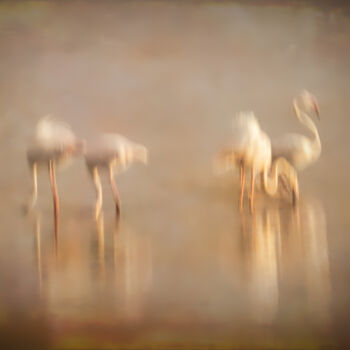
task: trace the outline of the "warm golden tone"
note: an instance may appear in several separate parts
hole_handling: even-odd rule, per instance
[[[232,145],[227,148],[222,149],[216,159],[216,168],[223,170],[227,170],[236,165],[240,167],[240,193],[239,208],[243,209],[243,204],[245,180],[245,173],[247,168],[251,170],[250,210],[254,211],[254,196],[255,180],[256,174],[262,174],[262,179],[265,191],[271,196],[275,195],[278,189],[278,183],[279,173],[286,176],[292,188],[293,198],[293,202],[297,201],[299,194],[298,183],[296,173],[294,169],[286,159],[279,157],[273,162],[271,168],[271,141],[267,134],[262,131],[256,118],[253,112],[242,112],[232,121],[233,131]]]
[[[114,181],[114,174],[125,170],[135,161],[141,162],[147,165],[148,157],[148,151],[143,145],[132,142],[122,135],[116,134],[105,134],[100,136],[96,142],[93,145],[89,146],[85,155],[86,165],[93,180],[96,191],[95,217],[97,218],[100,214],[102,206],[102,187],[99,174],[99,170],[107,170],[109,175],[109,179],[116,207],[116,212],[118,216],[120,213],[120,199],[117,187]]]
[[[59,199],[56,185],[55,172],[56,165],[60,165],[74,156],[82,153],[84,148],[84,141],[77,138],[71,130],[70,126],[49,116],[46,116],[39,121],[35,129],[35,131],[27,151],[27,156],[33,179],[33,186],[32,195],[28,203],[27,208],[30,209],[35,205],[37,198],[37,173],[38,167],[47,167],[49,171],[51,186],[53,194],[54,207],[55,215],[58,215],[59,209]]]

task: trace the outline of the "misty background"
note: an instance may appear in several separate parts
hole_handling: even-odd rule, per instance
[[[0,217],[0,323],[4,325],[3,339],[10,340],[15,323],[22,331],[23,339],[38,340],[38,344],[64,345],[65,334],[87,334],[90,322],[102,322],[100,328],[124,345],[137,339],[138,344],[169,344],[189,342],[190,336],[207,344],[206,337],[214,344],[278,345],[311,343],[315,346],[347,341],[350,284],[348,259],[350,204],[347,184],[350,164],[349,155],[350,22],[348,9],[315,2],[244,2],[78,1],[6,1],[0,3]],[[312,92],[319,101],[321,121],[317,124],[322,144],[322,154],[319,161],[300,173],[301,217],[304,226],[289,226],[293,216],[287,203],[258,194],[256,222],[248,216],[244,220],[238,213],[238,174],[233,172],[219,177],[213,175],[212,162],[214,155],[230,138],[232,116],[242,110],[254,110],[262,127],[272,138],[288,132],[307,133],[295,118],[291,101],[304,87]],[[30,193],[31,180],[26,158],[26,148],[37,121],[48,114],[69,123],[77,135],[89,140],[101,132],[118,132],[149,147],[149,163],[147,167],[136,165],[116,178],[123,204],[123,215],[118,232],[123,243],[116,247],[113,200],[108,189],[104,193],[104,230],[93,222],[94,191],[82,158],[57,175],[62,210],[60,220],[60,249],[56,257],[53,248],[52,199],[46,171],[39,174],[39,204],[41,227],[40,269],[38,273],[38,235],[33,222],[22,214],[21,207]],[[272,243],[256,242],[257,231],[269,232],[278,231],[291,253],[274,248],[273,258],[264,251],[261,258],[255,247]],[[244,278],[253,267],[269,273],[255,284],[274,301],[270,305],[258,296],[246,299],[247,286]],[[310,277],[320,270],[320,279],[312,283],[310,295],[306,297],[307,281],[299,272],[308,269],[304,253],[317,251],[310,259]],[[121,269],[125,284],[121,292],[111,279]],[[260,307],[263,320],[246,316]],[[116,249],[122,249],[120,265],[114,253]],[[108,281],[98,288],[95,284],[96,278]],[[125,256],[136,262],[128,269]],[[321,291],[320,298],[312,297],[316,290]],[[316,236],[308,242],[306,232]],[[87,320],[80,326],[65,326]],[[123,332],[115,334],[115,323]],[[25,331],[30,323],[33,333]],[[244,232],[250,232],[248,242]]]

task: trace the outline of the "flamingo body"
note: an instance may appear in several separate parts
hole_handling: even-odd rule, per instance
[[[239,165],[240,168],[241,188],[239,205],[241,210],[243,206],[245,175],[245,171],[248,167],[251,171],[251,183],[250,206],[252,212],[254,208],[254,194],[255,178],[256,174],[261,174],[265,190],[272,196],[276,193],[278,186],[278,175],[281,171],[285,173],[293,188],[293,198],[297,199],[298,195],[298,185],[294,169],[286,159],[282,158],[275,159],[271,169],[272,160],[271,147],[271,143],[270,139],[266,133],[262,131],[256,118],[252,112],[241,112],[233,121],[233,141],[231,146],[222,150],[217,159],[217,166],[227,172],[233,165]],[[272,170],[272,178],[268,178],[268,172]]]
[[[275,140],[272,144],[272,156],[274,160],[279,157],[283,157],[290,162],[297,170],[302,170],[311,164],[317,161],[320,156],[321,152],[321,148],[315,149],[312,144],[309,138],[303,135],[293,133],[285,135],[284,137]]]
[[[116,206],[117,216],[120,212],[120,197],[114,179],[115,174],[126,170],[133,162],[138,161],[146,164],[148,160],[148,151],[143,145],[133,142],[121,135],[117,134],[105,134],[100,136],[94,144],[87,151],[85,155],[86,164],[95,186],[96,194],[95,217],[98,218],[100,214],[102,206],[102,187],[99,175],[99,170],[108,170],[110,183]]]
[[[83,152],[85,144],[83,140],[77,138],[68,125],[49,116],[46,116],[39,121],[35,129],[33,137],[27,151],[27,159],[32,172],[33,180],[33,189],[31,198],[26,208],[30,208],[35,205],[37,198],[37,170],[39,166],[48,166],[54,201],[54,207],[55,215],[57,218],[59,207],[59,203],[56,185],[55,174],[56,164],[62,165],[61,164],[69,159],[73,156]]]

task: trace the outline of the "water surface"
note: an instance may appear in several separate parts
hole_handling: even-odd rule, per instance
[[[2,170],[0,174],[0,338],[2,343],[28,347],[78,348],[97,347],[141,348],[153,346],[163,348],[313,348],[337,346],[348,342],[350,280],[348,258],[349,198],[346,187],[349,168],[349,98],[350,22],[346,9],[291,4],[251,6],[227,2],[218,3],[100,2],[5,2],[0,4],[0,133]],[[229,139],[231,118],[240,110],[254,110],[264,130],[272,137],[291,131],[306,132],[295,119],[291,105],[292,98],[303,88],[309,89],[319,100],[321,121],[318,125],[323,148],[320,160],[300,174],[301,201],[294,210],[288,201],[268,198],[257,192],[255,214],[238,211],[238,171],[219,176],[213,175],[212,160],[217,150]],[[93,217],[94,190],[82,158],[57,174],[61,205],[60,216],[55,226],[48,175],[44,170],[39,174],[39,199],[37,208],[26,217],[20,209],[29,196],[31,183],[25,155],[27,143],[37,120],[49,113],[71,124],[78,136],[90,139],[98,132],[119,132],[147,146],[150,153],[149,166],[136,165],[116,178],[124,207],[121,219],[116,221],[108,180],[104,180],[104,216],[96,222]]]

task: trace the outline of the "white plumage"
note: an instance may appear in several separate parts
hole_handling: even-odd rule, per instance
[[[291,133],[285,135],[273,141],[272,146],[272,154],[274,160],[279,157],[283,157],[286,159],[298,170],[302,170],[314,162],[320,157],[321,151],[321,144],[317,128],[307,113],[312,112],[318,116],[319,114],[317,102],[314,96],[307,91],[305,89],[300,95],[298,99],[294,98],[293,104],[297,119],[310,130],[312,134],[312,139],[301,134]],[[299,100],[303,105],[304,111],[299,108]]]
[[[29,208],[33,207],[37,199],[37,170],[38,166],[47,166],[49,170],[52,190],[53,192],[55,213],[56,217],[58,215],[59,205],[55,177],[55,167],[57,163],[60,164],[75,155],[83,153],[85,142],[75,136],[69,125],[55,119],[50,116],[46,116],[40,120],[36,126],[31,142],[27,150],[27,157],[33,176],[33,190],[31,198],[28,205]]]
[[[259,123],[253,112],[241,112],[233,119],[232,123],[233,135],[232,148],[235,152],[238,159],[244,163],[244,165],[260,173],[265,167],[269,167],[271,162],[271,145],[269,137],[261,130]]]
[[[148,157],[148,152],[145,146],[131,141],[122,135],[116,134],[102,134],[87,150],[85,157],[87,167],[93,179],[97,195],[96,202],[95,216],[98,217],[100,213],[102,205],[102,187],[99,175],[99,170],[106,169],[109,171],[109,179],[116,206],[118,216],[120,212],[120,201],[118,191],[114,181],[114,174],[127,169],[135,161],[141,162],[147,165]]]
[[[217,158],[217,165],[225,170],[229,170],[232,164],[238,165],[240,168],[241,187],[240,200],[240,207],[242,210],[243,204],[245,177],[245,169],[248,168],[251,170],[251,185],[250,206],[252,211],[254,207],[254,195],[255,177],[256,173],[262,174],[263,182],[266,192],[273,196],[276,193],[278,185],[278,173],[283,172],[291,182],[296,198],[298,195],[298,185],[295,176],[295,171],[284,158],[278,158],[274,163],[272,169],[272,176],[268,179],[268,173],[271,167],[271,143],[270,139],[266,133],[262,131],[256,118],[253,112],[240,112],[233,120],[232,124],[233,130],[233,139],[230,147],[223,149],[219,154]]]
[[[60,121],[56,120],[50,116],[46,116],[39,121],[36,127],[34,135],[34,143],[44,149],[65,149],[66,147],[70,147],[76,143],[76,138],[69,125]]]

